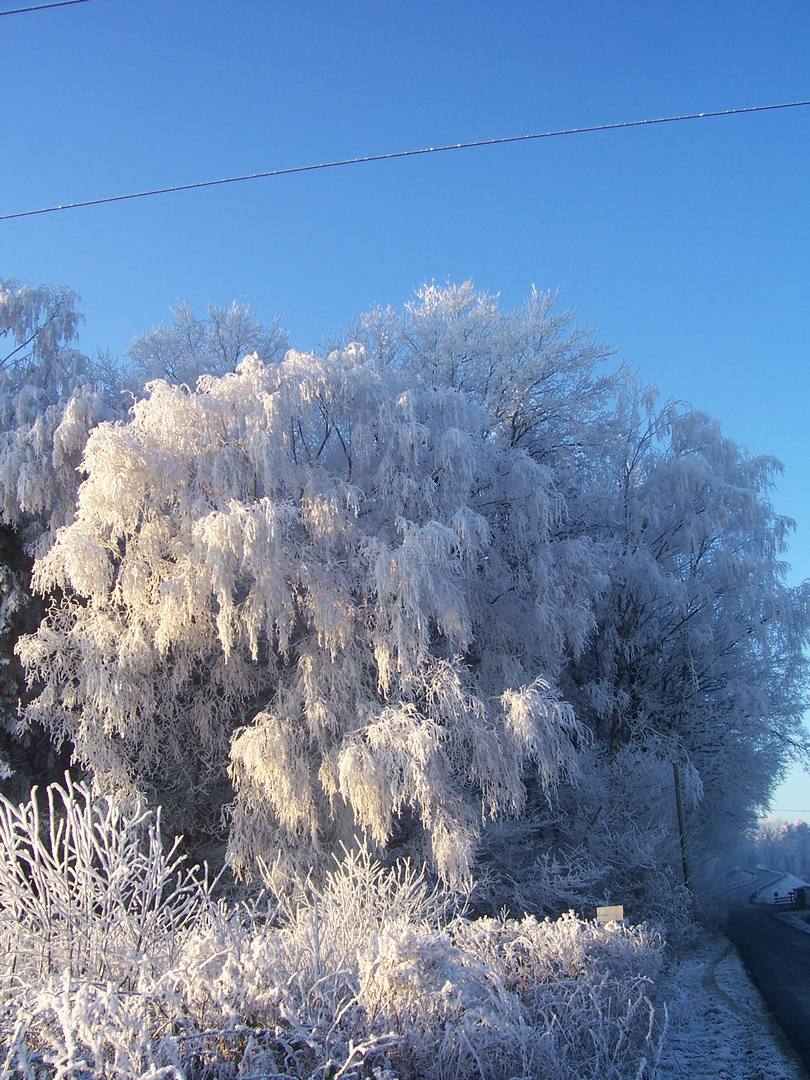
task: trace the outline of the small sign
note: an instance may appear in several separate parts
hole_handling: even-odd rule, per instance
[[[605,906],[597,907],[597,922],[602,923],[617,921],[622,921],[624,917],[624,912],[623,905],[614,905],[610,906]]]

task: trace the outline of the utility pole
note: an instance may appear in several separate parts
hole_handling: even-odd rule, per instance
[[[685,821],[682,798],[679,766],[677,760],[673,762],[673,772],[681,857],[684,883],[689,892],[693,893],[691,873],[690,869],[685,828]]]

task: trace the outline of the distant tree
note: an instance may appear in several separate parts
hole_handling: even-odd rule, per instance
[[[810,824],[801,820],[795,823],[774,819],[760,821],[756,834],[743,850],[751,866],[761,864],[773,869],[789,872],[806,881],[810,880]]]
[[[82,317],[75,309],[77,295],[64,287],[32,286],[14,279],[0,279],[0,357],[0,427],[7,429],[25,423],[53,402],[66,399],[78,383],[82,383],[90,365],[88,359],[73,347]]]
[[[0,280],[0,351],[6,354],[0,361],[0,512],[4,524],[13,527],[32,551],[48,541],[42,539],[70,520],[78,482],[77,473],[88,432],[101,418],[120,414],[117,365],[107,352],[92,360],[75,348],[82,316],[76,311],[77,295],[64,287],[32,286],[13,279]]]

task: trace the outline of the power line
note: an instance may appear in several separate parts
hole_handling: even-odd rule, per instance
[[[62,7],[80,3],[90,2],[90,0],[57,0],[55,2],[4,11],[0,11],[0,17],[30,12]]]
[[[202,181],[100,198],[0,215],[0,222],[9,220],[160,195],[243,182],[257,179],[291,175],[322,170],[459,150],[500,145],[565,136],[649,126],[718,117],[724,117],[809,106],[810,100],[784,103],[632,121],[497,138],[365,156],[273,170],[214,180]],[[84,0],[62,0],[63,3],[76,3]]]

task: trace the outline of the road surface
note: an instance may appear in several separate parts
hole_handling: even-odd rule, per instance
[[[777,913],[785,910],[771,905],[753,904],[750,899],[754,892],[781,875],[767,871],[752,871],[752,880],[729,891],[726,934],[736,946],[763,997],[804,1064],[805,1069],[810,1073],[810,935],[784,921]]]

